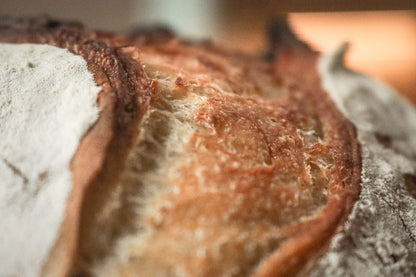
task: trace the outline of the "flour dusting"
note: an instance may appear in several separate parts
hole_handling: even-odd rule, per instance
[[[67,199],[72,187],[70,163],[82,136],[98,117],[97,96],[100,88],[96,85],[84,59],[71,53],[67,50],[48,45],[30,44],[16,44],[0,43],[0,218],[0,277],[18,277],[39,276],[42,267],[57,238],[64,215]]]
[[[340,49],[321,58],[319,67],[324,87],[345,116],[353,122],[357,128],[358,138],[362,146],[362,154],[361,195],[344,227],[344,232],[335,236],[328,251],[311,275],[315,277],[322,276],[416,276],[416,200],[406,188],[405,176],[416,176],[416,111],[411,105],[401,98],[390,88],[368,77],[345,68],[343,60],[347,45],[343,45]]]

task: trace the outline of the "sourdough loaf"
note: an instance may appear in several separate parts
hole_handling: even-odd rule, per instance
[[[0,197],[10,200],[11,187],[19,184],[18,198],[42,204],[29,221],[31,205],[8,203],[2,209],[14,223],[0,223],[2,261],[7,261],[0,275],[9,276],[348,276],[410,276],[416,272],[416,177],[416,113],[411,105],[374,80],[346,69],[342,61],[345,47],[323,57],[295,38],[284,23],[277,23],[270,31],[271,44],[266,55],[258,57],[225,50],[206,42],[198,43],[185,41],[164,30],[142,31],[126,36],[88,30],[76,23],[62,23],[45,19],[3,19],[0,24],[0,47],[19,57],[26,68],[18,80],[10,69],[14,62],[1,63],[0,126],[2,136],[10,138],[1,144],[3,159],[0,176],[12,182],[3,186]],[[18,118],[21,109],[31,116],[39,110],[41,124],[55,123],[56,127],[49,129],[58,149],[69,150],[57,172],[69,177],[62,189],[53,178],[32,177],[30,147],[39,148],[32,138],[42,133],[29,133],[19,145],[27,150],[5,151],[14,143],[20,123],[10,119]],[[78,72],[66,70],[59,77],[75,84],[88,80],[85,88],[74,89],[59,79],[51,79],[58,89],[45,90],[44,80],[48,69],[52,77],[57,65],[47,59],[55,50],[80,63]],[[50,110],[63,111],[60,118],[48,110],[49,95],[62,95],[87,106],[74,105],[79,109],[68,109],[67,98],[58,98]],[[46,63],[45,71],[33,71],[35,84],[27,90],[9,83],[27,83],[26,74],[37,67]],[[49,229],[48,243],[40,236],[31,236],[28,226],[33,226],[33,235]],[[53,150],[45,147],[37,154],[46,161]],[[59,210],[47,211],[48,201],[59,201]],[[24,230],[11,241],[10,226]],[[65,147],[68,135],[72,135],[72,151]],[[50,214],[54,224],[42,220],[42,213]],[[35,256],[33,246],[42,243],[42,252]],[[33,117],[25,116],[23,126],[31,126]],[[61,192],[59,197],[44,188],[51,188]],[[21,249],[32,255],[16,255]],[[14,93],[28,94],[21,98],[14,97]],[[64,129],[75,124],[73,133]],[[47,171],[53,173],[53,159]]]

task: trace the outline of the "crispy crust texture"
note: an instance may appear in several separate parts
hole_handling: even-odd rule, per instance
[[[296,39],[285,22],[276,22],[270,29],[271,42],[275,49],[275,71],[283,80],[286,85],[300,91],[304,94],[296,99],[297,103],[289,104],[297,107],[296,113],[303,113],[307,110],[306,105],[312,106],[316,116],[320,119],[322,125],[323,133],[321,142],[311,147],[313,152],[318,151],[323,144],[331,153],[333,167],[328,177],[329,181],[327,189],[329,198],[325,207],[314,215],[310,221],[304,225],[305,230],[300,229],[293,239],[284,244],[279,251],[272,255],[257,272],[256,276],[304,276],[312,270],[317,260],[327,248],[331,238],[336,232],[342,232],[343,225],[359,196],[361,177],[361,148],[354,125],[343,116],[323,88],[321,82],[317,68],[319,53],[315,52],[302,42]]]
[[[187,276],[304,276],[312,270],[335,234],[342,231],[343,225],[359,195],[360,189],[361,153],[354,127],[340,112],[322,87],[317,68],[318,54],[292,36],[284,24],[274,26],[271,32],[272,48],[268,59],[228,52],[207,43],[192,43],[180,40],[168,32],[140,32],[126,38],[107,33],[88,32],[78,24],[41,20],[6,20],[0,21],[0,41],[20,43],[45,43],[62,47],[86,59],[89,69],[102,89],[98,99],[100,118],[83,139],[72,161],[74,184],[61,234],[44,269],[44,276],[88,275],[91,267],[113,258],[112,271],[124,276],[142,276],[152,268],[162,276],[174,276],[175,267]],[[150,127],[159,124],[170,131],[174,126],[153,118],[153,114],[167,115],[188,97],[206,100],[184,113],[185,123],[195,129],[185,144],[178,160],[163,175],[163,184],[148,200],[140,202],[140,212],[136,213],[121,200],[114,197],[114,191],[138,193],[136,187],[147,187],[139,179],[123,183],[130,169],[126,161],[145,161],[151,152],[157,169],[162,167],[164,156],[153,149],[162,146],[149,143],[146,139]],[[117,260],[115,247],[126,237],[134,244],[134,237],[139,237],[144,229],[148,233],[139,245],[126,252],[128,262]],[[201,229],[208,235],[195,245],[195,236]],[[115,202],[117,206],[108,218],[102,216]],[[217,237],[226,238],[219,251]],[[162,141],[163,127],[155,138]],[[168,123],[178,113],[166,117]],[[198,255],[203,247],[205,255]],[[232,232],[239,230],[241,237]]]
[[[66,215],[61,228],[60,236],[50,254],[50,258],[44,267],[42,276],[67,276],[73,265],[74,259],[81,252],[84,233],[82,230],[90,229],[89,223],[91,218],[96,211],[105,200],[116,178],[120,175],[123,164],[137,134],[137,124],[145,108],[147,99],[153,87],[143,77],[143,71],[139,64],[131,62],[129,58],[108,46],[104,42],[94,39],[94,33],[86,31],[80,24],[68,22],[64,23],[45,18],[27,19],[4,18],[0,19],[0,42],[19,43],[31,43],[48,44],[67,49],[74,54],[82,56],[87,62],[88,68],[93,74],[96,82],[102,88],[97,100],[100,111],[99,118],[95,124],[83,138],[71,163],[71,169],[73,173],[73,187],[66,210]],[[141,106],[138,100],[139,94],[142,100]]]
[[[217,92],[206,92],[208,99],[193,115],[201,125],[208,125],[212,132],[208,135],[196,132],[192,136],[186,150],[187,155],[195,157],[193,162],[184,162],[178,177],[170,178],[165,182],[179,189],[180,195],[169,194],[155,201],[166,202],[166,207],[161,213],[164,218],[161,222],[150,215],[144,215],[140,222],[151,230],[151,238],[146,241],[150,246],[151,250],[142,247],[129,257],[141,260],[144,256],[163,251],[175,257],[148,262],[154,266],[158,263],[185,269],[189,276],[303,276],[309,272],[326,249],[333,235],[340,231],[360,192],[361,153],[354,126],[341,114],[322,87],[317,68],[318,54],[294,37],[285,24],[279,23],[271,29],[272,47],[269,61],[219,49],[208,43],[195,44],[179,40],[165,31],[156,33],[140,32],[132,37],[130,43],[142,51],[136,60],[143,62],[149,76],[165,71],[177,78],[171,91],[187,88],[191,91],[197,88],[216,84]],[[158,247],[165,238],[174,239],[182,232],[192,234],[201,229],[212,232],[216,236],[229,232],[228,226],[235,226],[251,238],[242,240],[230,234],[226,237],[228,245],[221,245],[223,253],[234,253],[235,259],[226,254],[209,254],[210,249],[218,247],[213,237],[200,242],[208,254],[202,258],[193,258],[200,247],[183,241],[183,247],[196,250],[190,255],[180,253],[178,244],[170,253],[168,247]],[[245,255],[236,253],[244,253],[249,246],[257,249]],[[192,210],[198,215],[189,226]],[[156,95],[150,109],[159,105]],[[240,263],[239,269],[232,273],[234,263]],[[263,250],[256,241],[267,242]],[[210,222],[208,227],[200,222]],[[129,269],[142,267],[138,264]],[[239,168],[231,165],[238,164]]]

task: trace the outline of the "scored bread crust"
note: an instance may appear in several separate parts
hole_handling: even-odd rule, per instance
[[[45,19],[29,20],[4,19],[0,23],[0,42],[45,43],[64,48],[85,58],[97,84],[103,88],[97,100],[100,110],[99,119],[82,140],[72,162],[73,188],[59,238],[44,269],[43,276],[87,276],[108,267],[119,276],[144,276],[151,271],[156,276],[287,276],[304,275],[311,271],[335,234],[342,231],[344,223],[359,195],[361,166],[360,149],[354,127],[340,112],[322,87],[317,68],[318,54],[296,39],[285,29],[285,25],[275,27],[273,35],[273,59],[253,57],[216,48],[208,43],[188,43],[166,33],[140,33],[128,39],[107,33],[86,31],[78,24],[56,22]],[[134,162],[156,162],[155,168],[162,167],[164,157],[154,149],[166,147],[161,140],[172,140],[163,128],[175,128],[174,121],[178,119],[174,109],[185,114],[181,120],[192,127],[174,166],[168,164],[161,187],[152,188],[152,183],[131,182],[130,175],[136,172]],[[137,196],[141,202],[136,207],[122,197],[130,192],[137,193],[150,190],[154,192]],[[142,174],[157,175],[156,168]],[[202,239],[196,243],[196,234],[202,234]],[[179,236],[183,231],[189,238]],[[144,235],[137,244],[135,239]],[[215,237],[227,240],[221,242]]]
[[[50,253],[50,258],[44,266],[42,276],[67,276],[77,252],[80,236],[79,226],[83,224],[81,214],[90,214],[85,198],[93,189],[97,201],[103,201],[112,183],[110,178],[116,178],[121,172],[121,165],[125,159],[128,151],[137,135],[137,131],[135,127],[144,109],[146,96],[151,89],[151,85],[142,78],[143,72],[140,66],[129,62],[129,59],[103,43],[93,38],[93,34],[85,31],[81,25],[76,23],[63,23],[45,18],[29,19],[3,18],[0,21],[0,42],[17,43],[31,43],[48,44],[67,49],[74,54],[82,56],[86,60],[89,71],[93,73],[95,81],[101,88],[97,101],[99,109],[99,118],[82,139],[71,163],[71,169],[73,176],[73,185],[59,237]],[[138,95],[142,95],[142,105],[138,104]]]
[[[177,173],[166,173],[170,188],[149,188],[139,182],[120,181],[121,190],[134,194],[144,194],[151,189],[149,204],[141,199],[135,211],[125,199],[125,209],[119,207],[115,214],[127,213],[135,224],[129,224],[124,220],[99,225],[130,229],[115,240],[133,249],[116,251],[107,263],[98,263],[97,268],[104,267],[100,274],[104,274],[109,267],[119,275],[188,276],[270,276],[303,275],[311,270],[334,234],[342,230],[342,225],[359,195],[360,171],[360,149],[353,126],[341,114],[321,87],[316,67],[318,55],[294,38],[287,35],[284,30],[277,30],[286,37],[274,43],[277,60],[269,61],[219,49],[208,43],[191,43],[180,40],[166,32],[143,32],[126,39],[107,34],[99,38],[116,47],[125,46],[122,50],[142,64],[147,75],[155,83],[155,91],[144,120],[139,127],[141,134],[149,133],[150,138],[140,137],[136,146],[144,153],[131,153],[132,165],[154,161],[136,156],[157,155],[156,149],[164,142],[152,144],[152,140],[163,140],[165,113],[169,109],[168,96],[173,103],[189,92],[210,87],[213,91],[206,91],[206,101],[198,104],[201,108],[191,112],[191,125],[209,125],[215,135],[207,135],[202,131],[193,133],[183,155],[196,156],[193,162],[174,161],[176,167],[184,166]],[[227,241],[224,245],[212,238],[203,239],[198,245],[178,238],[180,233],[195,234],[202,231],[223,234]],[[314,207],[314,199],[300,203],[293,201],[297,193],[303,188],[312,199],[318,190],[329,197]],[[247,233],[248,239],[233,238],[233,233],[226,228],[235,222],[242,235]],[[212,251],[216,247],[222,247],[222,253],[209,253],[202,257],[195,257],[200,250]],[[252,148],[227,149],[227,144],[245,144]],[[240,170],[229,165],[235,163],[256,164]],[[156,135],[147,129],[153,124],[159,125]],[[254,224],[259,227],[251,233],[244,229]],[[198,172],[204,172],[202,184],[198,183]],[[133,261],[118,260],[117,256],[126,256]],[[281,123],[269,126],[265,119]],[[279,213],[279,209],[289,210],[289,215]],[[264,154],[263,160],[258,162],[258,152]],[[270,244],[263,248],[254,241]],[[283,188],[271,188],[281,181]],[[123,207],[123,199],[116,199],[116,203]],[[179,196],[172,192],[172,187],[180,191]],[[251,253],[238,254],[252,247]],[[293,190],[290,181],[300,186]],[[141,235],[151,238],[134,240]],[[204,149],[217,153],[210,156]],[[244,206],[237,202],[243,197]],[[128,165],[126,175],[132,174]],[[159,115],[162,119],[153,118],[153,114]],[[292,222],[283,218],[295,217]],[[197,221],[210,222],[208,226]],[[182,247],[187,248],[185,252],[178,251]],[[90,232],[91,239],[97,233]],[[309,184],[313,189],[304,189]],[[279,174],[284,177],[276,181]],[[230,155],[233,149],[237,155]]]
[[[192,86],[192,82],[199,82],[196,87],[207,86],[214,82],[220,89],[208,95],[203,110],[195,113],[200,121],[213,127],[214,135],[205,136],[196,132],[192,138],[197,144],[191,146],[188,156],[197,151],[197,160],[201,165],[185,167],[186,176],[178,181],[172,179],[172,185],[179,187],[181,197],[173,196],[168,201],[170,208],[162,213],[166,221],[166,232],[161,223],[153,224],[151,232],[164,234],[161,239],[168,237],[177,224],[180,231],[188,212],[180,212],[184,203],[197,210],[199,220],[205,217],[217,233],[228,232],[224,226],[233,224],[233,220],[243,222],[239,227],[243,234],[252,223],[260,225],[265,238],[271,234],[267,231],[283,234],[282,242],[268,241],[276,248],[265,251],[252,251],[255,258],[241,260],[240,271],[228,268],[226,255],[218,255],[215,266],[208,262],[192,261],[191,255],[173,259],[167,262],[180,267],[195,262],[196,271],[187,265],[189,276],[212,276],[216,275],[231,276],[290,276],[307,274],[326,248],[333,234],[342,230],[342,226],[352,208],[354,202],[358,199],[361,167],[360,148],[353,125],[342,115],[321,86],[317,66],[318,54],[292,36],[285,24],[273,27],[273,52],[277,59],[270,61],[225,51],[206,43],[198,44],[182,41],[164,32],[139,34],[132,37],[132,43],[143,53],[135,59],[142,62],[148,75],[155,75],[151,66],[156,66],[156,71],[170,71],[173,76],[177,76],[171,91]],[[284,218],[287,214],[279,214],[278,209],[291,209],[291,197],[278,200],[281,195],[301,192],[308,185],[325,191],[328,198],[325,204],[314,206],[306,201],[306,208],[294,200],[294,209],[313,209],[298,216],[294,222],[286,222]],[[224,163],[218,162],[230,154],[226,144],[233,144],[236,136],[241,140],[236,143],[250,145],[256,132],[262,135],[254,139],[266,144],[266,158],[259,164],[238,170],[226,164],[235,160],[242,164],[248,159],[256,159],[262,148],[237,149],[243,155],[235,155]],[[205,197],[207,187],[188,189],[195,186],[195,173],[202,169],[209,169],[202,184],[214,191],[214,195]],[[236,209],[240,195],[249,199],[245,207],[240,207],[235,220],[223,219],[228,210]],[[274,187],[274,175],[290,175],[289,180],[279,180],[285,188]],[[250,239],[245,241],[246,245],[238,245],[239,241],[235,239],[236,246],[228,249],[237,253],[241,251],[250,243]],[[206,152],[199,150],[204,147],[221,153],[209,159]],[[218,214],[212,215],[210,201],[221,207]],[[266,119],[275,118],[279,124],[268,126]],[[157,240],[150,239],[148,243],[152,249],[157,248]],[[297,191],[290,191],[291,182],[298,183]],[[237,189],[223,187],[236,181]],[[191,232],[198,231],[198,223],[190,227]],[[253,232],[251,240],[262,240],[262,236],[256,237]],[[214,271],[211,267],[223,267],[223,271]],[[230,244],[235,241],[231,234],[227,239]],[[290,180],[299,176],[304,179]],[[247,126],[240,124],[242,118]],[[234,124],[239,127],[229,129]],[[218,172],[213,169],[224,168]],[[163,251],[163,243],[159,250]]]

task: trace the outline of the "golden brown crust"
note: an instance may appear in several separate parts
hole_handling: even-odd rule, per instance
[[[323,132],[321,146],[325,144],[332,157],[331,162],[334,167],[330,170],[328,192],[329,199],[325,207],[314,215],[312,219],[296,231],[294,238],[285,244],[263,264],[255,276],[304,276],[312,269],[318,258],[322,255],[336,231],[341,231],[344,223],[352,209],[354,203],[358,198],[360,190],[361,158],[361,151],[354,126],[339,111],[326,92],[322,88],[320,77],[317,71],[318,53],[314,53],[310,48],[289,35],[283,38],[287,41],[279,41],[275,44],[277,56],[275,67],[276,72],[288,86],[295,87],[304,94],[298,98],[290,106],[295,108],[295,113],[303,113],[307,110],[306,105],[314,110],[316,116],[321,121]],[[314,145],[313,152],[318,150],[320,146]]]
[[[156,200],[152,209],[157,210],[160,203],[169,203],[160,212],[163,220],[147,216],[140,222],[151,229],[152,235],[148,242],[150,248],[137,250],[138,254],[129,258],[139,260],[138,265],[126,268],[140,271],[139,267],[154,266],[186,268],[188,274],[195,276],[209,276],[229,273],[225,267],[240,263],[240,268],[236,276],[285,276],[304,275],[311,270],[328,245],[332,236],[341,229],[360,191],[360,148],[353,125],[343,117],[322,87],[316,67],[318,55],[303,44],[286,35],[276,46],[277,61],[267,62],[241,54],[229,53],[205,43],[199,44],[188,43],[171,36],[145,33],[132,38],[132,42],[141,52],[135,59],[144,63],[147,74],[157,82],[158,72],[164,72],[173,78],[177,76],[173,90],[193,91],[215,85],[213,90],[204,92],[208,100],[193,113],[197,125],[208,126],[212,132],[195,132],[187,146],[186,153],[194,162],[180,164],[179,176],[168,177],[167,184],[179,190],[179,194],[169,193]],[[235,226],[251,238],[240,241],[229,235],[223,251],[230,254],[207,255],[203,258],[196,257],[197,247],[215,248],[215,237],[230,232],[228,226]],[[215,234],[196,246],[193,241],[179,240],[182,233],[193,234],[201,230]],[[255,241],[266,240],[268,246],[259,251],[254,257],[241,257],[246,245],[252,244],[259,248]],[[176,240],[186,249],[195,249],[190,255],[178,250],[179,245],[167,247],[163,242]],[[149,109],[158,110],[161,104],[156,96]],[[165,251],[167,258],[157,256],[158,251]],[[163,99],[163,88],[158,93]]]
[[[127,39],[107,33],[95,33],[86,31],[76,24],[62,24],[45,20],[6,21],[0,23],[0,41],[46,43],[65,48],[85,58],[96,81],[103,89],[99,96],[100,118],[82,141],[72,162],[74,186],[62,232],[44,272],[50,276],[64,276],[72,266],[72,274],[87,275],[90,265],[109,256],[109,250],[124,233],[118,233],[117,218],[95,220],[112,196],[128,155],[134,152],[133,145],[140,145],[139,129],[147,133],[147,121],[139,120],[155,111],[166,109],[166,89],[176,97],[205,97],[206,101],[190,112],[191,124],[195,129],[183,151],[188,160],[175,163],[175,174],[166,174],[165,184],[167,189],[148,204],[148,208],[162,215],[162,220],[149,215],[131,219],[151,230],[147,244],[129,255],[130,260],[138,259],[138,264],[119,265],[119,271],[131,277],[147,267],[156,270],[164,267],[185,269],[189,276],[212,276],[226,273],[230,276],[300,276],[308,273],[325,250],[333,235],[340,231],[360,192],[360,148],[353,125],[343,117],[322,87],[317,70],[317,54],[285,33],[274,43],[276,60],[271,61],[219,49],[207,43],[196,44],[182,41],[169,34],[142,33]],[[209,252],[218,245],[217,238],[223,235],[227,240],[217,254]],[[156,75],[161,72],[174,80],[164,87],[161,78]],[[201,229],[209,235],[199,243],[193,238]],[[208,255],[197,255],[196,251],[203,247]],[[96,234],[104,234],[104,243],[96,238]],[[161,203],[170,203],[165,207],[159,207]],[[228,270],[233,267],[238,269],[233,273]],[[132,228],[130,235],[139,230]]]

